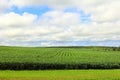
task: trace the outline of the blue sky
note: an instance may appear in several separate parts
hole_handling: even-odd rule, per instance
[[[68,1],[60,0],[52,0],[54,1],[48,0],[1,0],[0,7],[0,45],[19,46],[120,46],[120,11],[118,11],[120,7],[119,2],[120,4],[120,0],[111,1],[108,0],[104,1],[98,0],[94,0],[93,2],[89,0],[75,0],[77,1],[72,0]]]
[[[47,6],[33,7],[35,6],[31,7],[33,6],[27,7],[25,7],[21,9],[16,6],[13,6],[11,10],[9,12],[11,11],[17,13],[21,15],[25,12],[38,15],[41,15],[47,12],[52,10],[53,9]]]

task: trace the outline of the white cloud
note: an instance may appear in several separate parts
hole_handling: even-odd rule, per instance
[[[10,9],[12,5],[12,3],[10,1],[6,0],[0,0],[0,13],[6,10],[6,9]]]
[[[0,21],[1,24],[0,25],[1,30],[0,31],[0,37],[1,41],[3,38],[3,42],[7,40],[8,42],[10,41],[17,42],[15,41],[21,42],[38,41],[75,41],[88,41],[86,40],[93,41],[97,41],[114,40],[120,40],[120,21],[119,21],[115,23],[108,22],[100,23],[92,22],[88,24],[82,23],[80,22],[80,18],[77,18],[81,15],[77,13],[66,12],[66,13],[59,11],[52,11],[44,14],[38,19],[40,20],[36,20],[37,16],[35,15],[30,14],[26,13],[23,13],[23,15],[21,15],[11,12],[13,13],[2,14]],[[45,43],[45,42],[42,44],[41,42],[41,45],[46,44]],[[14,20],[13,18],[14,16]],[[9,22],[6,22],[7,21]],[[7,23],[4,23],[5,22]]]
[[[90,8],[94,10],[90,13],[94,16],[92,16],[93,21],[102,22],[114,22],[120,20],[120,11],[119,10],[120,6],[119,3],[120,5],[120,0],[116,0],[112,1],[111,0],[107,1],[107,2],[97,6],[94,8]]]
[[[61,31],[62,29],[57,27],[53,25],[54,26],[45,25],[45,24],[43,25],[37,21],[37,17],[38,16],[27,13],[23,13],[22,15],[17,14],[13,12],[9,13],[3,14],[1,14],[0,23],[0,39],[18,39],[23,37],[24,40],[24,37],[29,36],[26,38],[32,37],[30,38],[34,37],[33,38],[37,36],[39,37],[52,34],[55,33],[57,33]]]
[[[35,6],[40,6],[44,5],[58,8],[63,8],[67,6],[71,6],[69,5],[72,4],[72,0],[67,1],[65,0],[51,0],[53,1],[49,0],[11,0],[11,3],[14,5],[18,6],[20,8],[27,6],[32,6],[30,5]]]
[[[67,12],[65,13],[61,11],[51,11],[49,12],[48,12],[44,14],[43,15],[40,21],[42,25],[43,24],[48,24],[57,26],[62,27],[67,27],[81,23],[80,22],[80,14],[78,13],[71,13]],[[68,25],[68,23],[69,23],[69,24]]]
[[[120,15],[120,10],[119,12],[120,6],[120,0],[92,0],[94,1],[88,0],[68,0],[70,1],[64,0],[11,0],[11,4],[12,3],[17,6],[21,8],[27,6],[39,6],[46,5],[54,8],[58,10],[59,9],[64,9],[68,7],[76,7],[80,9],[82,9],[88,13],[92,14],[92,19],[95,21],[101,21],[99,22],[106,21],[114,21],[119,19]]]
[[[20,15],[16,13],[12,12],[4,14],[0,14],[0,27],[6,26],[9,27],[16,27],[23,26],[23,27],[27,26],[31,23],[34,23],[35,19],[36,21],[37,16],[32,14],[27,13],[23,13],[23,15]]]
[[[54,10],[46,12],[40,16],[34,14],[28,13],[26,13],[26,12],[21,15],[14,12],[2,13],[0,15],[0,44],[10,44],[10,42],[14,42],[12,43],[14,44],[18,44],[25,43],[25,45],[29,45],[29,43],[26,42],[47,41],[94,41],[103,41],[112,40],[112,41],[116,40],[120,40],[120,10],[119,12],[120,4],[120,0],[92,0],[94,1],[86,0],[68,0],[70,1],[62,0],[10,0],[10,2],[6,0],[1,0],[0,7],[0,11],[3,11],[9,8],[6,7],[12,8],[10,7],[15,5],[22,9],[23,8],[27,6],[32,6],[30,7],[36,6],[36,7],[44,5],[54,8]],[[82,15],[78,12],[64,12],[64,8],[65,9],[69,7],[75,7],[79,10],[78,11],[82,10],[87,14],[91,14],[91,21],[88,23],[82,23],[81,16]],[[39,45],[54,45],[54,43],[52,42],[44,42]],[[64,43],[58,45],[64,45],[62,44],[68,45]],[[31,43],[30,45],[37,45]],[[15,42],[17,42],[17,43],[13,43]]]

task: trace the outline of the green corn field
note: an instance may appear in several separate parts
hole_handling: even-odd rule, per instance
[[[35,48],[31,47],[5,47],[1,46],[0,49],[0,69],[92,69],[108,69],[115,68],[119,69],[120,67],[120,52],[118,47],[40,47],[42,48],[38,47]]]

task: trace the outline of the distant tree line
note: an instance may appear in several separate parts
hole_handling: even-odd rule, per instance
[[[47,48],[84,48],[89,49],[98,50],[111,51],[120,51],[120,46],[118,47],[112,47],[100,46],[57,46],[53,47],[44,47]]]
[[[120,47],[97,47],[93,46],[95,47],[90,47],[91,49],[101,51],[120,51]]]

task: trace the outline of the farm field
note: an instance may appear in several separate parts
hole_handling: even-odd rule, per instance
[[[120,67],[120,53],[119,48],[103,47],[49,47],[45,48],[45,47],[40,48],[26,47],[0,47],[0,69],[4,70],[8,69],[17,70],[22,70],[26,69],[30,70],[47,69],[119,69]]]
[[[41,71],[42,70],[38,71],[40,70],[36,71],[0,71],[0,80],[120,80],[120,70],[49,70],[45,71],[47,70],[43,71],[45,70]]]

